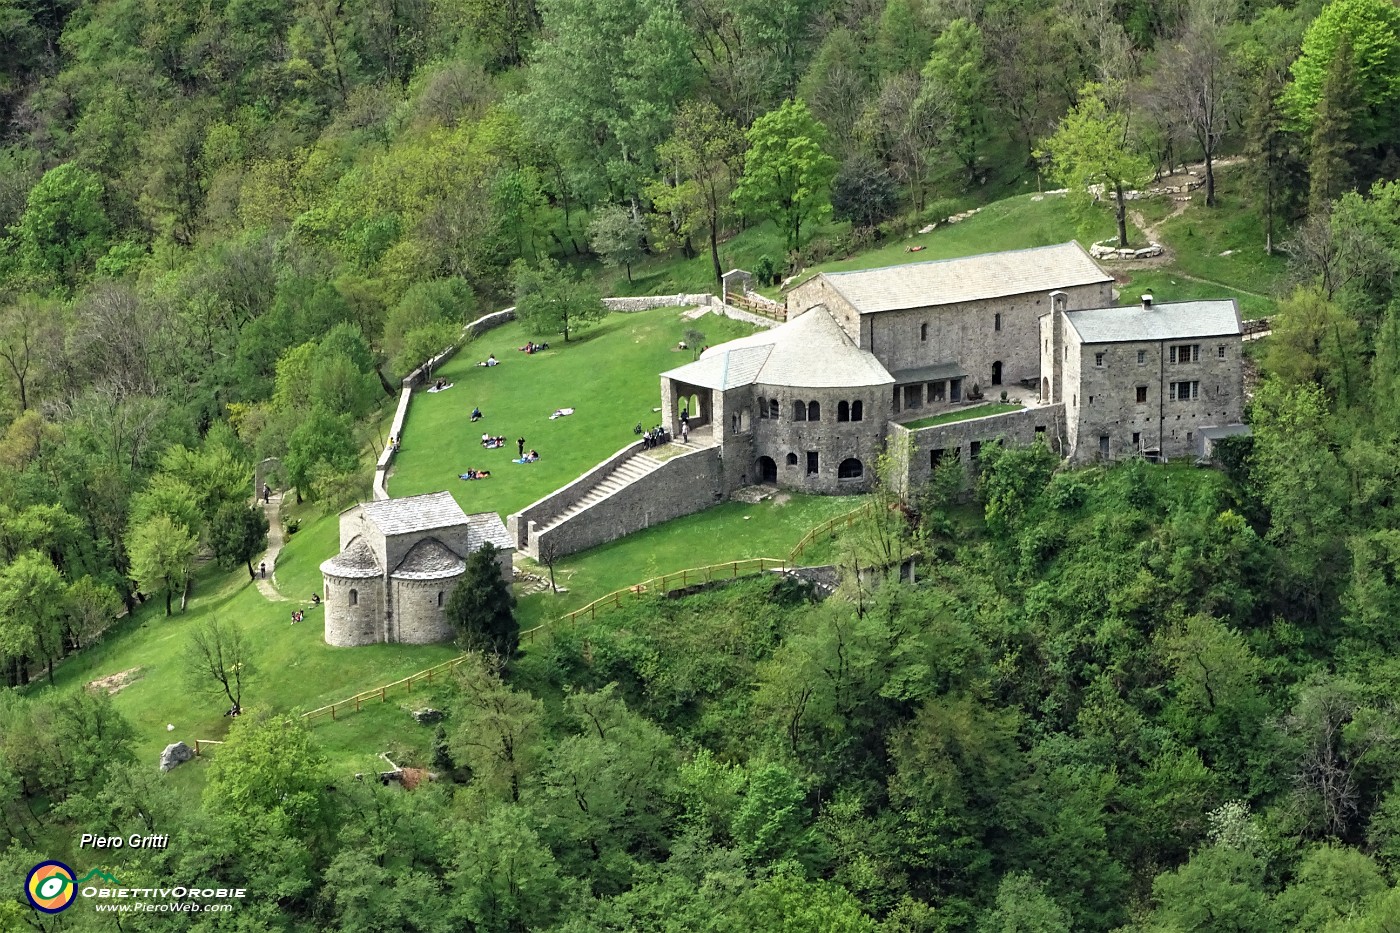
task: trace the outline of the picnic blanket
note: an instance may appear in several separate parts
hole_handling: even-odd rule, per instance
[[[440,387],[434,386],[426,390],[430,393],[434,393],[447,390],[454,387],[455,383],[450,383]]]
[[[549,416],[551,421],[558,418],[568,416],[573,414],[575,410],[574,408],[561,408],[556,410]]]

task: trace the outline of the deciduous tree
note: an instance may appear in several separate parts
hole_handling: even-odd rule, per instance
[[[512,269],[517,315],[534,334],[542,336],[562,334],[567,343],[571,332],[602,319],[607,312],[594,286],[582,280],[575,271],[546,258],[533,268],[518,260]]]
[[[824,151],[827,135],[825,127],[814,118],[803,101],[788,99],[777,109],[757,119],[746,135],[749,145],[745,160],[745,172],[732,196],[745,215],[773,219],[784,233],[788,251],[801,250],[803,224],[824,216],[830,211],[830,186],[838,169],[837,161]]]
[[[165,615],[172,615],[172,593],[178,588],[183,588],[191,571],[197,548],[197,540],[187,527],[174,521],[167,514],[157,514],[133,527],[126,540],[126,547],[131,563],[131,572],[140,587],[148,591],[163,590],[165,595]]]

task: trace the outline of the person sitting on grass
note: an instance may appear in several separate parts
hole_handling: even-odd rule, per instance
[[[532,448],[526,456],[527,462],[533,462],[538,461],[539,455],[537,451]]]
[[[319,594],[313,593],[311,597],[311,602],[313,607],[316,607],[320,605],[321,601]]]
[[[489,478],[491,474],[489,470],[481,470],[469,469],[464,473],[459,475],[459,479],[464,480],[475,480]]]
[[[499,363],[492,353],[486,360],[478,363],[478,366],[488,367],[497,366]]]
[[[483,416],[479,408],[480,407],[474,407],[471,413],[471,421],[475,422],[481,419]]]

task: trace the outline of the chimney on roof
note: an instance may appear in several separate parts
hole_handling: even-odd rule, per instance
[[[1153,297],[1151,293],[1145,293],[1141,295],[1141,300],[1143,309],[1151,309],[1153,305]]]

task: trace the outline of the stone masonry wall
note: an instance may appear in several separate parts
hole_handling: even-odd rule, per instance
[[[453,640],[455,632],[443,617],[443,608],[461,578],[456,577],[447,579],[423,581],[393,580],[397,641],[404,644],[431,644]]]
[[[965,370],[964,392],[977,384],[985,394],[991,395],[993,362],[1002,362],[1002,385],[1040,377],[1040,316],[1050,310],[1049,292],[868,314],[868,348],[891,372],[947,361],[959,361]],[[1103,307],[1113,303],[1110,283],[1066,289],[1069,310]],[[1001,330],[996,330],[996,315],[1001,314]],[[927,339],[920,340],[923,326],[927,325]]]
[[[611,312],[632,313],[664,307],[706,306],[710,304],[713,297],[710,293],[701,293],[659,296],[623,297],[603,298],[603,303]]]
[[[874,483],[876,458],[884,447],[884,430],[890,418],[890,393],[887,384],[877,387],[801,389],[756,385],[754,395],[765,400],[777,398],[780,403],[778,419],[756,417],[750,422],[754,427],[753,463],[749,465],[751,481],[758,480],[757,457],[768,456],[776,462],[778,483],[782,487],[809,493],[846,494],[867,491]],[[862,401],[862,421],[837,421],[839,402]],[[806,405],[815,400],[820,406],[819,421],[794,420],[794,404],[797,400]],[[863,472],[861,478],[838,478],[838,467],[849,457],[862,462]],[[807,455],[809,451],[818,453],[818,471],[814,474],[807,473]],[[788,463],[788,454],[795,454],[797,463]]]
[[[378,643],[382,640],[381,618],[383,607],[383,591],[381,578],[376,577],[352,579],[323,575],[324,585],[325,641],[334,646],[346,647]],[[358,596],[355,606],[349,605],[349,594],[353,588]]]
[[[1042,428],[1047,443],[1055,450],[1059,450],[1059,440],[1063,435],[1064,405],[1048,405],[942,425],[912,430],[891,422],[889,426],[892,444],[898,444],[905,437],[911,437],[906,481],[909,489],[917,489],[928,481],[931,473],[932,450],[944,450],[944,457],[958,457],[970,469],[972,465],[971,445],[975,442],[984,445],[1002,441],[1019,444],[1030,444],[1037,438],[1037,428]]]
[[[722,500],[723,494],[721,474],[723,466],[719,449],[710,447],[676,457],[665,462],[659,468],[579,513],[563,524],[538,534],[534,545],[540,548],[554,542],[558,556],[574,553],[621,537],[665,521],[700,511]]]
[[[1071,367],[1075,356],[1079,356],[1077,389],[1067,385],[1072,404],[1066,410],[1077,442],[1071,458],[1077,463],[1089,462],[1102,456],[1101,438],[1108,437],[1108,459],[1135,455],[1142,449],[1158,448],[1167,457],[1192,456],[1200,450],[1199,428],[1237,423],[1242,419],[1241,343],[1238,335],[1165,341],[1070,345]],[[1189,363],[1170,363],[1171,345],[1199,345],[1199,361]],[[1172,400],[1171,382],[1198,382],[1197,399]],[[1137,402],[1139,386],[1144,390],[1145,401]]]
[[[528,534],[528,522],[535,521],[543,524],[562,512],[585,495],[603,477],[610,472],[622,461],[644,448],[643,442],[639,441],[628,445],[566,485],[507,517],[507,529],[518,550],[525,551],[528,546],[533,550]]]

